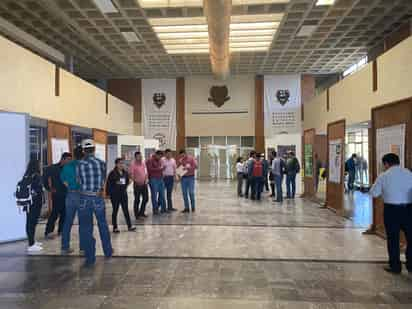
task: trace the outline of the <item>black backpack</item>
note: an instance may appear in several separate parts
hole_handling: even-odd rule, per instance
[[[32,186],[33,178],[30,176],[24,176],[18,183],[16,188],[15,197],[17,206],[19,210],[28,211],[33,202],[33,197]]]

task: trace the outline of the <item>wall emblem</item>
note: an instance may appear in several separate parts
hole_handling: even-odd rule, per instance
[[[276,92],[276,96],[280,104],[283,106],[288,102],[290,97],[290,93],[289,90],[285,89],[281,89]]]
[[[209,102],[213,102],[218,108],[222,107],[226,101],[230,100],[230,96],[228,96],[228,90],[227,86],[212,86],[210,89],[210,96],[208,99]]]
[[[160,149],[164,149],[166,145],[166,136],[164,134],[160,133],[156,133],[153,137],[155,139],[159,141],[159,147]]]
[[[153,96],[153,103],[156,107],[160,109],[165,103],[166,101],[166,95],[163,93],[154,93]]]

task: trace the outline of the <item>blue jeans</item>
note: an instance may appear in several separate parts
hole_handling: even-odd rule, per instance
[[[191,207],[193,211],[195,208],[195,177],[193,176],[183,176],[181,180],[181,184],[184,202],[184,206],[186,210],[189,210],[190,205],[189,204],[189,199],[190,197]]]
[[[254,188],[255,196],[256,200],[260,200],[261,199],[261,195],[263,191],[264,185],[264,177],[260,176],[261,177],[254,177],[254,181],[255,190]]]
[[[62,234],[62,247],[61,245],[62,250],[66,250],[70,249],[70,236],[75,216],[78,211],[80,200],[80,193],[76,192],[68,192],[66,198],[65,220],[64,222]],[[80,238],[80,249],[83,250],[82,239]],[[78,236],[80,237],[80,231]]]
[[[281,201],[283,201],[282,182],[283,184],[283,175],[276,175],[275,173],[274,177],[276,190],[276,200],[280,202]]]
[[[152,202],[153,212],[158,212],[159,208],[160,207],[162,211],[166,211],[166,204],[164,194],[165,188],[163,179],[155,178],[150,178],[149,180],[149,184],[151,192],[151,198]]]
[[[169,210],[173,209],[173,203],[172,198],[174,183],[174,176],[165,176],[164,178],[164,182],[166,191],[167,201],[167,209]]]
[[[105,207],[105,203],[102,197],[82,195],[81,193],[78,213],[79,219],[80,239],[82,239],[82,244],[84,248],[86,259],[86,264],[94,264],[96,259],[96,241],[93,235],[93,214],[95,215],[97,222],[103,250],[106,257],[111,257],[113,252],[110,234],[106,218]]]
[[[295,197],[296,189],[296,174],[288,174],[286,177],[287,196],[289,198],[293,198]]]

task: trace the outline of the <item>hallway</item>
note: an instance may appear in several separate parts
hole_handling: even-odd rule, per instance
[[[260,203],[237,198],[233,184],[226,182],[199,182],[198,187],[197,213],[190,215],[178,213],[155,217],[150,216],[145,222],[139,221],[136,233],[127,233],[125,225],[121,226],[122,234],[112,235],[115,257],[109,261],[100,257],[94,269],[85,269],[81,267],[83,261],[76,250],[73,256],[60,257],[60,240],[54,240],[44,243],[45,250],[38,256],[25,257],[25,242],[0,246],[0,308],[76,308],[99,309],[123,308],[348,308],[386,308],[410,308],[412,301],[412,277],[404,273],[400,276],[392,276],[381,270],[386,260],[385,242],[378,237],[361,235],[363,229],[354,223],[314,204],[300,199],[276,204],[267,199]],[[175,193],[175,207],[182,209],[180,189]],[[73,230],[73,248],[78,248],[77,225]],[[45,226],[38,225],[38,236],[42,235]],[[101,254],[100,243],[97,252]]]

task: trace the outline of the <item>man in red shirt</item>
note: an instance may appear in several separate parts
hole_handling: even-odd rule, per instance
[[[159,206],[161,213],[167,213],[165,198],[164,194],[165,192],[165,188],[163,179],[163,175],[164,165],[161,159],[163,155],[163,151],[157,150],[151,157],[151,158],[146,161],[146,166],[148,174],[150,190],[151,192],[151,197],[153,210],[153,214],[155,215],[159,214]]]
[[[178,167],[182,166],[185,172],[181,179],[181,183],[184,202],[185,209],[181,212],[186,213],[190,212],[189,199],[190,197],[191,210],[195,213],[195,171],[197,168],[197,163],[195,159],[191,156],[187,154],[185,150],[181,150],[177,165]]]

